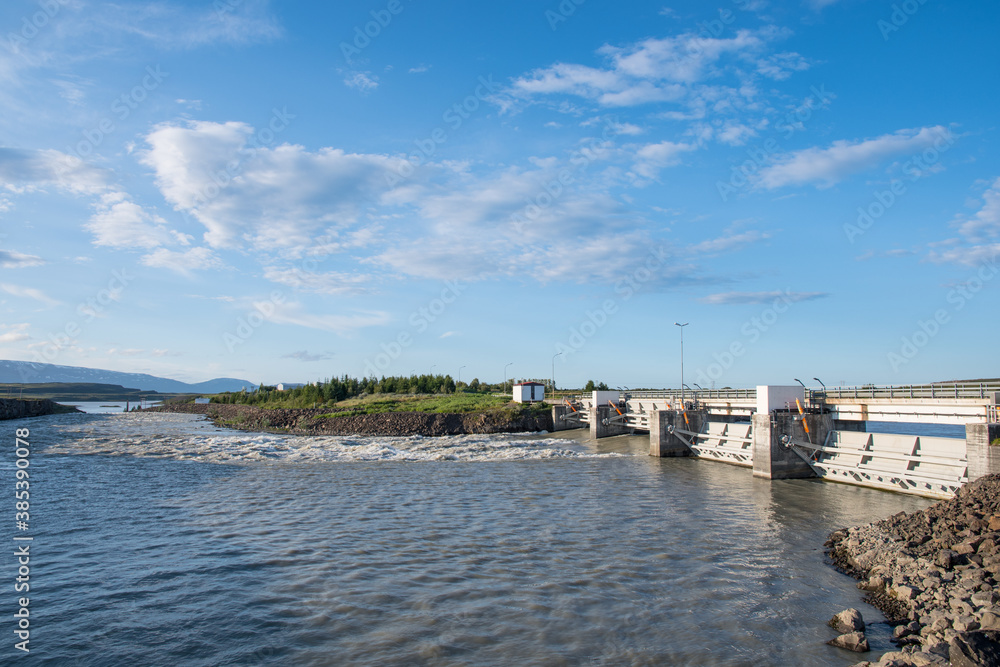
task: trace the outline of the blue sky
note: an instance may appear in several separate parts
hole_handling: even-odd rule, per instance
[[[993,3],[842,0],[606,3],[595,0],[489,3],[382,1],[320,4],[240,0],[108,3],[85,0],[10,1],[0,10],[0,358],[146,372],[194,382],[223,375],[266,381],[306,381],[336,375],[436,373],[493,381],[554,376],[560,385],[579,386],[591,378],[617,386],[677,386],[680,381],[680,328],[684,329],[685,382],[711,387],[793,383],[900,383],[997,376],[1000,229],[1000,145],[997,128],[1000,8]]]

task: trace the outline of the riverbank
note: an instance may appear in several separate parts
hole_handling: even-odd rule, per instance
[[[1000,475],[990,475],[963,486],[955,497],[920,511],[896,514],[886,519],[832,533],[826,545],[835,567],[859,579],[858,587],[868,592],[868,601],[882,611],[895,626],[893,635],[901,650],[884,654],[878,662],[863,662],[859,665],[908,665],[945,664],[961,665],[1000,664],[1000,489]]]
[[[0,399],[0,420],[5,420],[74,412],[80,412],[76,408],[59,404],[47,399],[36,400],[8,399]]]
[[[430,436],[474,434],[510,433],[552,430],[551,414],[531,414],[527,408],[520,410],[509,408],[467,413],[390,412],[367,414],[341,414],[329,417],[330,409],[270,409],[244,405],[220,404],[176,404],[144,409],[149,412],[173,412],[205,415],[217,426],[241,430],[300,435],[371,435],[398,436],[417,435]]]

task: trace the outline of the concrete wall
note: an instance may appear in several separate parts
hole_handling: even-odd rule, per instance
[[[657,457],[667,457],[690,456],[692,453],[687,444],[669,430],[678,426],[678,417],[683,425],[683,419],[678,411],[670,410],[657,410],[650,417],[650,455]]]
[[[590,437],[594,439],[630,433],[631,429],[625,423],[613,423],[606,426],[602,421],[618,414],[615,410],[605,403],[603,406],[597,405],[589,409],[590,429]]]
[[[586,425],[577,420],[566,420],[562,417],[573,414],[573,410],[568,406],[564,404],[562,405],[552,405],[552,412],[553,431],[559,431],[582,428]]]
[[[788,435],[793,440],[803,442],[822,443],[833,428],[833,419],[828,415],[806,414],[803,419],[808,423],[810,432],[807,436],[802,420],[797,413],[780,411],[767,414],[753,414],[753,475],[770,479],[786,479],[812,477],[816,475],[811,467],[794,451],[781,442],[782,435]]]
[[[972,481],[989,474],[1000,473],[1000,445],[991,445],[993,441],[1000,438],[1000,424],[975,423],[966,425],[966,453],[968,464],[968,480]]]

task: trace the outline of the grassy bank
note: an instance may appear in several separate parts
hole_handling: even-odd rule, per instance
[[[342,416],[358,414],[375,414],[393,412],[460,413],[478,412],[502,408],[510,402],[504,397],[496,397],[486,394],[458,394],[439,395],[381,394],[360,398],[350,399],[337,403],[334,410],[323,416]]]

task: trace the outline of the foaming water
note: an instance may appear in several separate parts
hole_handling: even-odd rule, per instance
[[[33,440],[32,657],[45,664],[135,665],[850,665],[858,658],[823,644],[833,635],[824,622],[846,606],[859,606],[870,622],[881,617],[862,603],[853,581],[825,564],[821,542],[836,528],[928,505],[923,499],[809,480],[770,482],[753,478],[747,469],[702,461],[627,455],[646,438],[613,438],[601,442],[602,455],[585,441],[520,436],[392,439],[298,438],[230,432],[184,415],[67,415],[28,420]],[[363,453],[381,445],[398,453],[384,456]],[[870,633],[887,650],[884,633]]]
[[[234,431],[215,427],[199,415],[159,413],[129,413],[102,416],[78,415],[54,425],[52,433],[42,436],[42,442],[49,442],[48,453],[121,455],[215,462],[244,462],[277,461],[291,462],[395,460],[400,461],[445,460],[483,461],[598,456],[608,456],[612,454],[594,454],[579,446],[566,447],[566,440],[512,435],[469,435],[434,437],[412,436],[293,436]]]

